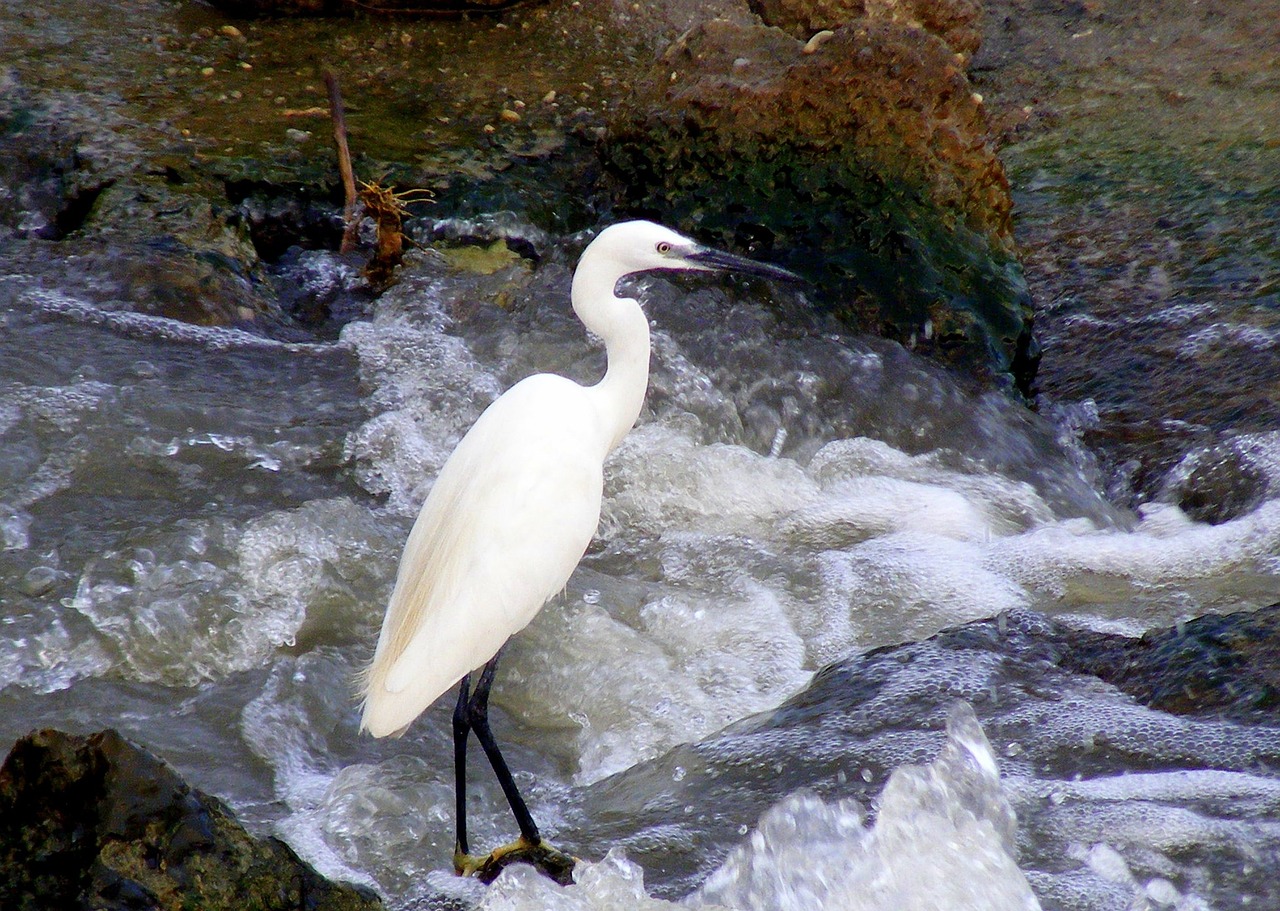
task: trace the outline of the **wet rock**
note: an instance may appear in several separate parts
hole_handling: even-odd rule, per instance
[[[172,187],[164,180],[145,175],[114,183],[101,194],[79,232],[66,240],[97,273],[89,297],[105,309],[124,309],[201,325],[226,325],[253,322],[274,312],[273,302],[260,290],[263,279],[257,254],[229,206],[216,207],[217,190],[212,187]]]
[[[981,99],[974,94],[954,50],[937,37],[895,21],[860,19],[839,28],[809,54],[800,41],[774,28],[717,20],[694,28],[666,51],[635,100],[613,118],[602,151],[623,207],[667,220],[710,240],[768,257],[773,246],[784,263],[814,279],[839,313],[855,324],[941,358],[1030,388],[1039,352],[1031,332],[1032,310],[1012,241],[1009,184],[992,144]]]
[[[925,641],[881,648],[835,662],[817,673],[807,688],[770,713],[743,720],[705,741],[684,746],[584,789],[585,814],[597,823],[590,844],[564,846],[587,857],[601,845],[621,846],[646,870],[646,879],[661,896],[680,897],[701,882],[761,813],[786,795],[807,787],[827,799],[853,798],[871,807],[893,768],[930,760],[944,744],[943,729],[955,700],[969,701],[997,753],[1002,777],[1022,780],[1029,794],[1050,794],[1067,782],[1169,771],[1188,773],[1209,769],[1252,774],[1280,763],[1280,609],[1280,604],[1252,613],[1205,617],[1141,638],[1083,632],[1036,612],[1021,609],[945,631]],[[1068,842],[1080,809],[1038,797],[1017,807],[1020,828],[1037,830],[1042,844]],[[1056,880],[1069,847],[1064,843],[1020,864],[1043,894],[1068,893]],[[1270,873],[1250,868],[1235,882],[1221,884],[1223,894],[1277,895]],[[1246,800],[1218,811],[1227,819],[1258,811]],[[1227,846],[1222,853],[1241,859],[1255,849]],[[1072,907],[1118,907],[1110,903]]]
[[[37,285],[43,282],[42,269],[58,262],[56,287],[104,310],[125,310],[205,325],[245,324],[276,318],[255,248],[219,182],[201,173],[179,140],[98,109],[96,102],[70,93],[36,96],[10,75],[0,82],[0,196],[13,204],[0,207],[0,236],[8,234],[9,273],[28,274]],[[159,147],[145,153],[135,138],[143,132]]]
[[[1103,636],[1082,636],[1064,652],[1064,664],[1103,679],[1147,705],[1178,714],[1213,714],[1246,722],[1280,724],[1280,603],[1254,612],[1240,612],[1226,615],[1208,614],[1168,629],[1151,631],[1139,639]]]
[[[966,59],[978,50],[981,43],[981,27],[982,7],[978,0],[751,0],[751,7],[766,24],[780,28],[792,35],[805,41],[821,30],[835,29],[855,19],[863,18],[892,21],[919,28],[935,34]]]
[[[1269,476],[1268,468],[1275,458],[1265,440],[1265,436],[1244,435],[1189,452],[1169,473],[1157,499],[1177,504],[1188,517],[1196,521],[1219,524],[1248,513],[1268,496],[1275,479]]]
[[[1280,212],[1274,203],[1280,164],[1280,112],[1275,31],[1259,27],[1258,6],[1175,0],[1116,3],[985,0],[988,26],[971,74],[1011,137],[1001,153],[1014,184],[1026,192],[1019,200],[1018,235],[1029,285],[1038,304],[1037,333],[1047,352],[1038,380],[1045,402],[1085,403],[1101,417],[1082,439],[1098,456],[1118,503],[1137,505],[1160,496],[1166,474],[1187,452],[1220,438],[1280,427],[1280,345],[1275,345],[1280,285],[1280,246],[1271,243],[1259,254],[1253,239],[1277,236]]]
[[[270,272],[282,310],[299,324],[327,334],[335,332],[348,322],[368,315],[373,293],[363,273],[364,261],[360,253],[341,254],[325,250],[306,250],[295,246],[290,248],[271,265]]]
[[[131,154],[127,143],[114,141],[110,130],[96,130],[96,136],[78,128],[74,115],[37,100],[13,71],[0,71],[0,202],[0,237],[60,239],[80,226],[103,190],[121,176],[121,171],[111,166],[116,156]]]
[[[0,907],[22,911],[53,908],[134,909],[307,909],[311,911],[351,911],[381,908],[381,902],[366,890],[325,880],[280,840],[252,838],[219,801],[191,788],[165,763],[109,730],[83,738],[47,729],[30,735],[16,743],[0,771]]]

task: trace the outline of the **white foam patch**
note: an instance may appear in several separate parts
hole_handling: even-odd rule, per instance
[[[477,911],[674,911],[686,906],[651,897],[645,892],[643,872],[637,865],[628,861],[623,853],[614,848],[599,863],[581,863],[575,871],[575,885],[560,888],[530,867],[518,865],[507,868],[490,887],[477,907]],[[704,911],[717,911],[716,906],[698,905]]]
[[[186,525],[163,532],[146,547],[104,553],[86,567],[70,606],[88,618],[120,657],[115,669],[132,679],[176,685],[192,685],[263,665],[280,646],[294,645],[305,624],[318,630],[365,619],[364,599],[352,599],[350,583],[383,565],[365,566],[369,554],[385,552],[386,545],[368,512],[346,499],[312,502],[296,510],[271,512],[241,528],[215,522]],[[368,585],[376,584],[377,575],[366,578]]]
[[[1148,801],[1152,800],[1188,802],[1251,800],[1261,812],[1271,813],[1280,810],[1280,781],[1249,774],[1211,769],[1132,773],[1117,777],[1105,777],[1076,781],[1053,782],[1049,787],[1057,802],[1067,798],[1094,801]]]
[[[245,593],[258,612],[289,619],[285,644],[294,645],[299,637],[347,641],[351,627],[381,620],[382,604],[390,589],[395,566],[382,559],[394,542],[386,537],[387,530],[374,514],[345,497],[328,500],[314,500],[297,509],[271,512],[247,524],[236,542],[239,574],[246,580]]]
[[[0,621],[0,691],[12,686],[39,693],[49,693],[68,688],[79,678],[104,674],[114,666],[114,654],[102,640],[75,635],[69,630],[63,606],[41,605],[37,610],[22,612],[8,612]]]
[[[577,728],[573,751],[579,783],[594,781],[660,755],[678,743],[700,739],[744,716],[776,706],[808,681],[803,642],[790,627],[786,611],[771,591],[758,586],[751,596],[737,601],[713,601],[689,595],[659,597],[641,604],[635,626],[612,616],[603,606],[580,598],[548,606],[507,650],[496,700],[531,726],[561,730],[569,719]]]
[[[911,456],[875,439],[855,438],[833,441],[817,451],[806,471],[819,482],[825,491],[839,496],[846,487],[856,493],[858,486],[874,479],[912,485],[923,490],[899,486],[912,494],[897,512],[909,515],[931,509],[925,500],[926,492],[931,489],[942,502],[938,505],[959,511],[966,522],[949,521],[946,532],[935,525],[933,532],[971,540],[1017,533],[1054,520],[1053,512],[1029,484],[1000,477],[979,464],[940,451]],[[946,508],[932,507],[935,516],[946,516]],[[955,497],[963,499],[963,506],[956,505]],[[919,521],[914,516],[907,521]]]
[[[971,709],[965,704],[955,711],[948,725],[949,739],[940,756],[928,766],[895,769],[883,793],[876,823],[868,827],[862,807],[850,800],[827,803],[812,794],[798,793],[784,798],[762,816],[756,828],[694,894],[678,904],[657,900],[645,893],[642,871],[614,850],[598,864],[584,863],[575,873],[575,885],[560,889],[530,869],[508,868],[486,893],[479,907],[485,911],[661,911],[675,908],[750,911],[811,911],[816,908],[837,908],[852,911],[934,911],[941,908],[962,908],[968,911],[1038,911],[1040,905],[1011,855],[1015,820],[1001,790],[994,757]]]
[[[1265,502],[1251,512],[1218,526],[1190,522],[1176,506],[1152,504],[1133,532],[1100,531],[1084,521],[1058,522],[1006,540],[988,551],[983,566],[1032,591],[1053,610],[1124,611],[1126,617],[1154,625],[1180,619],[1221,604],[1262,603],[1276,592],[1277,557],[1280,553],[1280,500]],[[1135,611],[1135,601],[1144,609]]]
[[[900,533],[870,540],[848,550],[829,550],[818,556],[822,586],[815,612],[817,621],[809,629],[815,662],[829,662],[844,656],[858,645],[883,645],[924,638],[950,626],[987,617],[1027,603],[1029,597],[1017,584],[982,567],[987,548],[938,536]]]
[[[606,466],[606,498],[602,512],[601,535],[605,537],[624,531],[654,536],[668,530],[726,533],[755,533],[769,538],[772,524],[793,510],[815,499],[819,487],[790,459],[766,457],[742,446],[727,444],[699,445],[686,433],[665,424],[651,424],[634,429],[611,456]]]
[[[822,501],[788,516],[782,527],[796,544],[822,550],[850,546],[871,538],[896,532],[917,532],[963,540],[985,540],[995,533],[982,509],[960,493],[930,484],[883,477],[867,477],[847,480],[827,491]]]
[[[382,311],[374,322],[353,322],[344,327],[342,341],[352,346],[358,356],[362,381],[370,390],[370,405],[377,410],[376,415],[346,438],[343,457],[355,463],[358,480],[372,493],[389,495],[391,507],[406,515],[417,512],[438,472],[464,433],[501,391],[496,376],[478,366],[464,342],[443,332],[441,316],[428,321],[405,314]]]

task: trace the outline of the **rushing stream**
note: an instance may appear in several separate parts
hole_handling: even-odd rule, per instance
[[[507,649],[494,694],[496,731],[549,840],[589,861],[569,890],[515,868],[489,888],[454,877],[450,699],[433,707],[398,741],[359,736],[353,679],[370,656],[410,522],[451,448],[490,401],[523,376],[545,370],[593,383],[605,362],[568,307],[569,276],[588,235],[550,236],[514,216],[469,223],[417,221],[424,249],[409,256],[396,285],[369,305],[355,261],[329,252],[296,252],[275,267],[274,282],[364,313],[332,336],[204,328],[135,312],[68,248],[11,229],[0,248],[0,748],[38,726],[89,732],[112,726],[174,764],[194,785],[227,801],[253,830],[278,834],[325,874],[375,886],[391,908],[588,909],[730,908],[735,909],[1209,909],[1280,907],[1280,731],[1272,725],[1153,709],[1070,664],[1073,642],[1094,631],[1135,636],[1210,612],[1254,610],[1280,602],[1280,429],[1254,426],[1207,441],[1186,435],[1151,489],[1179,491],[1141,504],[1087,444],[1094,400],[1062,395],[1040,414],[885,342],[858,336],[812,315],[803,291],[724,279],[652,277],[631,280],[655,331],[649,396],[637,427],[608,461],[601,530],[568,586]],[[1251,478],[1250,496],[1200,522],[1178,505],[1225,449]],[[472,841],[489,848],[515,835],[501,792],[477,758],[472,770]],[[1230,343],[1274,361],[1273,316]],[[1043,173],[1023,199],[1061,219],[1066,206]],[[1167,294],[1122,300],[1155,307],[1164,340],[1178,330]],[[1216,341],[1195,318],[1180,343],[1200,351]],[[1071,350],[1071,313],[1049,319],[1050,337]],[[1083,373],[1098,334],[1052,376]],[[489,237],[486,250],[429,242],[443,236]]]
[[[840,907],[898,908],[905,894],[1005,894],[994,907],[1034,907],[1025,874],[1053,906],[1107,908],[1120,895],[1212,895],[1227,863],[1268,867],[1280,829],[1248,818],[1259,806],[1273,820],[1280,784],[1261,772],[1280,758],[1280,735],[1224,722],[1177,721],[1081,681],[1014,683],[1013,659],[931,649],[854,710],[849,691],[812,678],[822,666],[997,614],[1015,628],[1042,612],[1096,628],[1136,632],[1206,612],[1263,606],[1274,599],[1280,551],[1280,500],[1216,526],[1191,523],[1172,505],[1126,517],[1095,493],[1084,452],[1002,394],[974,392],[895,346],[824,332],[781,331],[790,292],[695,279],[637,281],[655,329],[653,384],[640,424],[608,462],[605,512],[596,542],[566,591],[510,647],[498,685],[499,726],[540,820],[555,840],[591,859],[616,844],[651,869],[648,888],[734,907],[806,907],[814,895]],[[412,257],[402,281],[334,343],[290,343],[98,309],[10,276],[2,344],[5,496],[4,738],[47,724],[86,730],[112,725],[153,748],[256,825],[274,827],[325,872],[374,884],[399,908],[441,895],[474,901],[479,889],[446,873],[452,836],[449,705],[437,705],[400,741],[360,738],[351,678],[369,656],[404,534],[438,467],[469,423],[504,387],[537,368],[590,380],[603,363],[567,307],[569,267],[583,240],[546,241],[538,268],[515,256],[490,275],[464,270],[434,251]],[[643,906],[633,868],[619,858],[592,873],[602,907]],[[499,791],[479,774],[475,838],[494,844],[512,830]],[[989,747],[972,715],[956,715],[949,747],[939,728],[960,698],[1024,732]],[[554,905],[540,884],[519,875],[483,899],[488,908]],[[879,789],[893,770],[924,761],[932,767],[895,773],[872,826],[852,796]],[[320,253],[307,266],[313,281],[349,282],[349,267]],[[1258,891],[1262,875],[1236,869],[1226,888]],[[799,693],[802,707],[767,714]],[[1113,753],[1144,756],[1127,768]]]

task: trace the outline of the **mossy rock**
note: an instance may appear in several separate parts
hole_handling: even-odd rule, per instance
[[[226,911],[373,911],[382,907],[380,900],[366,890],[324,879],[279,839],[251,837],[221,802],[190,787],[163,761],[110,730],[84,737],[46,729],[23,738],[14,746],[0,771],[0,907],[17,911],[58,908],[131,909]]]
[[[708,240],[776,258],[815,281],[826,301],[852,324],[1029,391],[1038,351],[1031,332],[1032,306],[1013,247],[1009,184],[989,137],[986,115],[954,51],[934,35],[899,23],[864,19],[838,29],[815,49],[776,29],[719,20],[694,28],[666,52],[636,100],[614,117],[601,149],[621,208],[671,221]]]

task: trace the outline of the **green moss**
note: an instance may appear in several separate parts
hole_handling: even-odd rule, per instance
[[[781,146],[736,146],[731,153],[665,129],[652,128],[645,132],[614,135],[604,150],[626,209],[657,213],[719,245],[734,246],[743,236],[772,238],[773,258],[811,278],[834,311],[854,325],[942,355],[947,360],[1029,381],[1036,350],[1030,332],[1030,299],[1019,263],[1010,251],[933,203],[929,187],[886,179],[863,159]]]

